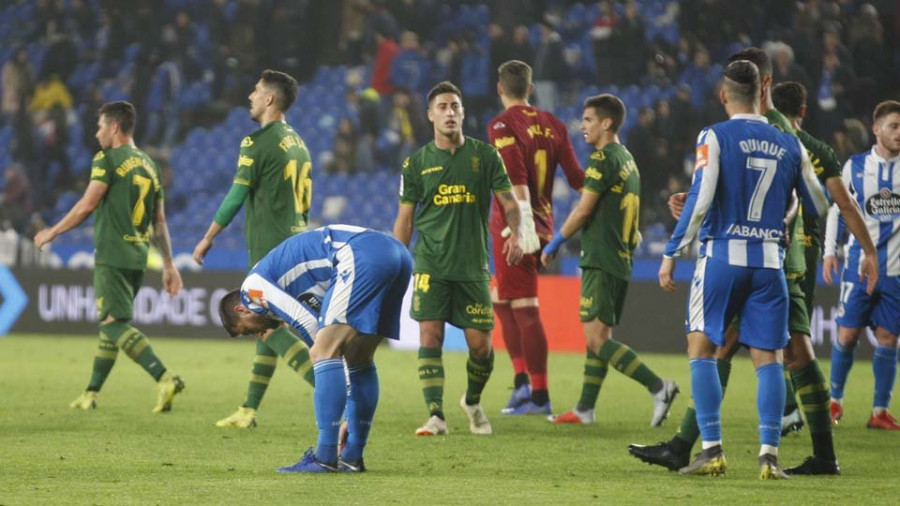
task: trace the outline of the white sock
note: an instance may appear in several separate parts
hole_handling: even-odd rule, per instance
[[[778,447],[769,445],[763,444],[760,450],[759,456],[764,456],[762,455],[770,454],[777,457],[778,453]]]
[[[722,444],[722,440],[718,440],[714,441],[702,441],[702,449],[705,450]]]
[[[832,398],[834,397],[830,398],[830,401],[839,404],[837,405],[842,405],[842,399]]]
[[[873,407],[873,416],[877,416],[886,411],[887,411],[887,408],[885,407]]]

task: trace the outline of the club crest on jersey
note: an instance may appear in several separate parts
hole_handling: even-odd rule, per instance
[[[695,171],[703,168],[707,166],[709,161],[708,148],[708,144],[703,144],[697,147],[696,152]]]
[[[866,200],[865,207],[867,214],[883,222],[889,222],[894,220],[900,218],[900,195],[893,193],[889,188],[882,188],[878,194],[873,195]]]
[[[600,151],[596,151],[590,155],[590,159],[593,160],[597,161],[601,161],[605,160],[605,156],[604,152]]]
[[[240,147],[242,148],[251,147],[253,144],[251,137],[247,136],[241,141]]]
[[[259,306],[264,307],[266,306],[266,300],[262,291],[254,289],[250,289],[247,293],[249,298],[251,302]]]
[[[473,172],[478,172],[480,168],[480,158],[478,157],[471,157],[471,167]]]
[[[105,153],[104,151],[100,151],[96,153],[93,159],[93,161],[97,161],[101,160],[105,157]]]
[[[501,129],[506,127],[505,123],[498,121],[498,122],[494,124],[493,129]]]

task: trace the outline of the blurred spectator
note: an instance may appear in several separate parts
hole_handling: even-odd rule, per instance
[[[609,0],[601,0],[598,4],[599,12],[590,30],[597,73],[597,84],[603,86],[611,83],[614,76],[614,55],[615,51],[614,40],[614,32],[618,23],[618,19]],[[617,75],[619,69],[615,69]]]
[[[420,47],[418,35],[412,31],[406,31],[401,34],[400,50],[392,62],[389,77],[389,82],[394,89],[404,89],[414,93],[425,93],[431,84],[428,79],[430,74],[430,63],[424,50]]]
[[[340,120],[333,148],[333,156],[330,164],[326,166],[326,170],[331,173],[352,173],[356,172],[357,145],[359,141],[359,137],[355,127],[350,118],[345,117]]]
[[[613,44],[613,56],[615,63],[615,76],[619,84],[632,84],[638,82],[644,69],[646,60],[645,27],[644,22],[641,17],[637,0],[627,0],[625,7],[625,16],[619,20],[615,28]]]
[[[399,167],[403,160],[415,152],[428,129],[423,123],[425,113],[418,101],[413,100],[410,94],[403,90],[398,90],[393,97],[393,106],[387,119],[386,128],[382,135],[381,146],[382,155],[390,167]]]
[[[70,33],[74,33],[82,41],[88,41],[95,28],[95,17],[90,7],[85,0],[71,0],[66,18]]]
[[[857,119],[846,119],[834,133],[832,144],[837,154],[838,160],[842,162],[848,160],[851,155],[867,150],[871,147],[869,139],[868,129],[862,122]]]
[[[518,25],[514,30],[508,59],[522,61],[533,66],[535,62],[535,50],[530,42],[528,28],[523,25]]]
[[[0,112],[5,117],[5,121],[12,121],[13,116],[25,105],[26,98],[30,95],[33,84],[33,70],[27,54],[24,48],[19,48],[14,51],[13,56],[2,66],[2,81],[0,85],[2,89],[2,108]]]
[[[94,153],[100,150],[100,145],[96,138],[98,116],[96,116],[101,106],[105,103],[104,98],[100,90],[96,86],[92,86],[87,93],[87,98],[81,109],[80,119],[82,135],[82,142],[88,148],[89,152]]]
[[[20,233],[24,232],[28,224],[31,215],[34,210],[33,203],[33,194],[30,180],[23,167],[17,164],[7,166],[4,174],[5,182],[3,192],[0,196],[0,219],[9,220],[15,230]]]
[[[142,142],[151,146],[171,147],[179,130],[179,121],[178,98],[181,91],[183,79],[180,62],[168,60],[159,65],[152,79],[145,104],[145,112],[147,116],[146,129]]]
[[[637,123],[628,133],[626,146],[632,154],[639,169],[646,170],[651,162],[654,145],[657,141],[655,134],[655,113],[653,109],[649,108],[641,108],[638,114]],[[642,183],[645,183],[646,177],[642,172]]]
[[[793,49],[785,43],[781,42],[776,42],[769,45],[767,51],[772,62],[773,70],[773,82],[778,83],[791,81],[800,83],[809,90],[811,84],[809,74],[800,66],[796,63]]]
[[[387,32],[375,31],[375,40],[377,47],[372,73],[371,86],[380,96],[389,95],[394,92],[395,88],[391,82],[390,75],[393,62],[400,50],[399,46]]]
[[[693,60],[687,67],[678,79],[682,82],[690,86],[691,104],[695,107],[700,107],[706,102],[712,89],[721,78],[719,70],[711,67],[710,62],[710,54],[704,47],[699,47],[695,49]]]
[[[825,53],[821,74],[816,88],[816,111],[814,125],[819,137],[824,138],[831,138],[833,133],[839,126],[845,117],[850,114],[851,99],[848,95],[852,88],[854,77],[851,69],[841,63],[836,53]]]
[[[866,3],[860,7],[859,11],[852,21],[848,31],[848,39],[849,47],[855,63],[854,67],[858,77],[870,78],[877,81],[885,82],[888,74],[888,68],[884,36],[884,29],[879,19],[877,10],[872,4]]]
[[[61,81],[57,75],[51,74],[39,80],[35,89],[29,108],[32,113],[45,113],[52,109],[55,105],[59,105],[65,110],[70,110],[73,106],[73,99],[66,85]]]
[[[560,36],[549,22],[543,21],[540,29],[541,35],[540,42],[536,51],[534,70],[534,78],[536,105],[550,112],[555,112],[557,107],[559,91],[558,86],[566,77],[567,72],[563,55],[563,44]]]

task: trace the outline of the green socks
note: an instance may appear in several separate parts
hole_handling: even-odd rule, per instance
[[[118,353],[118,348],[115,343],[121,333],[114,321],[113,323],[100,326],[100,338],[94,360],[92,374],[87,390],[92,391],[99,392],[113,367]],[[115,332],[115,338],[109,337],[109,332]],[[114,325],[111,330],[108,325]]]
[[[599,393],[608,370],[606,363],[597,355],[588,349],[585,361],[582,390],[577,406],[578,411],[586,411],[594,409]]]
[[[437,416],[444,420],[443,405],[443,395],[445,374],[442,359],[442,349],[436,348],[420,347],[418,355],[418,372],[425,401],[431,416]]]
[[[700,435],[699,429],[696,417],[696,413],[692,400],[690,405],[683,416],[679,430],[670,442],[676,445],[678,449],[688,453]],[[722,387],[723,395],[727,386],[731,370],[731,362],[719,359],[717,365],[720,383]]]
[[[643,385],[654,394],[662,385],[662,380],[645,365],[641,361],[633,350],[626,345],[610,338],[600,349],[598,355],[600,359],[622,373]]]
[[[314,387],[314,377],[312,365],[309,356],[309,350],[304,341],[299,338],[286,327],[280,327],[270,335],[265,344],[283,358],[293,370],[297,372],[304,380]]]
[[[829,388],[827,380],[821,370],[817,360],[813,360],[811,363],[798,371],[791,372],[791,376],[796,388],[809,429],[812,438],[814,454],[818,457],[831,461],[835,460],[831,423],[829,409]]]
[[[784,371],[785,387],[785,405],[783,415],[786,415],[792,412],[798,408],[791,372],[786,367]]]
[[[286,327],[281,327],[272,332],[266,341],[256,340],[256,355],[253,361],[251,376],[246,399],[242,407],[258,409],[277,366],[277,357],[281,356],[288,364],[294,370],[310,385],[314,387],[314,375],[307,345]]]
[[[258,409],[270,381],[275,371],[277,364],[277,353],[273,350],[265,343],[260,340],[256,340],[256,355],[253,360],[252,371],[247,394],[243,407],[254,409]]]
[[[128,356],[145,370],[155,381],[159,381],[166,369],[162,362],[155,354],[146,336],[141,332],[127,323],[116,321],[103,326],[111,340],[115,341],[117,346]]]
[[[467,362],[468,384],[465,399],[466,405],[472,405],[480,403],[480,397],[493,369],[494,361],[494,352],[492,348],[489,355],[486,359],[481,359],[477,358],[470,353]]]

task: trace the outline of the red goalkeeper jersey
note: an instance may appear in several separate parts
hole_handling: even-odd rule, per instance
[[[488,125],[489,142],[500,152],[512,185],[527,185],[533,212],[536,231],[541,240],[550,241],[554,232],[552,206],[553,187],[557,164],[562,167],[568,183],[573,189],[580,190],[584,183],[584,173],[574,153],[565,124],[548,112],[529,106],[513,106],[495,117]],[[490,226],[492,233],[498,233],[507,225],[503,211],[495,196]]]

